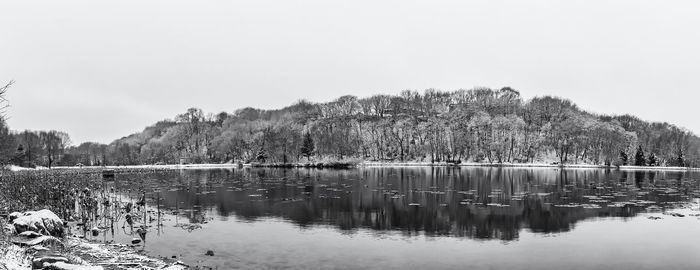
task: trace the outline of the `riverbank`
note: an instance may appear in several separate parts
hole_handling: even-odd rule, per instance
[[[56,166],[51,169],[93,169],[95,168],[116,170],[121,169],[169,169],[167,170],[175,169],[196,169],[219,168],[234,168],[239,167],[239,164],[227,163],[223,164],[179,164],[139,165],[112,166]],[[244,164],[244,165],[251,166],[248,164]]]
[[[652,170],[675,171],[698,171],[700,168],[664,166],[612,166],[585,164],[566,164],[562,165],[558,164],[532,163],[459,163],[461,164],[438,162],[440,163],[422,162],[373,162],[369,161],[361,162],[348,162],[336,161],[338,162],[298,163],[257,163],[237,164],[233,163],[217,164],[185,164],[145,165],[105,166],[59,166],[51,168],[51,170],[80,170],[88,172],[101,172],[104,170],[113,170],[122,173],[167,170],[210,169],[232,169],[246,167],[287,168],[326,168],[345,169],[361,167],[497,167],[520,168],[548,168],[571,169],[608,169],[631,170]],[[7,168],[13,172],[22,171],[41,171],[50,169],[43,167],[35,169],[12,166]]]
[[[363,162],[360,166],[367,167],[501,167],[524,168],[553,168],[576,169],[609,169],[632,170],[666,170],[679,171],[700,170],[700,168],[661,166],[610,166],[586,164],[567,164],[563,165],[557,164],[531,163],[462,163],[458,164],[448,163],[412,162]]]

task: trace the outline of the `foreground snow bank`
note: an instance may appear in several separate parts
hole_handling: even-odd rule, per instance
[[[67,245],[72,247],[71,253],[82,258],[88,258],[87,263],[94,265],[101,265],[106,266],[109,270],[113,267],[120,269],[158,269],[177,270],[188,269],[187,265],[181,262],[166,262],[165,260],[153,258],[146,255],[142,254],[137,250],[127,245],[115,243],[91,243],[82,238],[68,237],[65,240]]]
[[[97,270],[108,269],[157,269],[180,270],[189,268],[183,263],[179,262],[166,262],[166,260],[149,257],[130,246],[115,243],[107,244],[94,243],[80,237],[70,236],[70,229],[66,228],[63,221],[59,217],[49,210],[17,212],[8,215],[6,229],[10,233],[7,238],[0,238],[0,270],[15,269]],[[0,219],[0,224],[4,223],[5,219]]]

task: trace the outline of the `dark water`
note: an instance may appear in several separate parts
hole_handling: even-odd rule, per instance
[[[147,174],[117,175],[112,187],[131,200],[138,200],[140,190],[147,190],[148,206],[166,211],[163,226],[149,233],[145,246],[138,247],[155,256],[175,257],[191,265],[219,269],[600,269],[700,269],[700,245],[699,174],[695,172],[622,171],[593,169],[439,168],[368,168],[352,170],[278,169],[245,168],[233,170],[186,170]],[[127,228],[97,238],[127,243],[133,236]],[[207,250],[213,250],[214,256],[205,256]]]

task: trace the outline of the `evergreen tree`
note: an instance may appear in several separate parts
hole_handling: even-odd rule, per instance
[[[261,148],[258,152],[256,156],[256,159],[258,162],[265,163],[267,158],[267,155],[264,149],[265,148]]]
[[[658,161],[656,155],[653,153],[651,153],[648,158],[647,163],[648,161],[648,166],[657,166]]]
[[[11,161],[15,154],[16,150],[16,146],[17,146],[15,137],[10,133],[9,129],[4,120],[0,118],[0,165],[4,165]]]
[[[677,162],[677,166],[682,167],[686,166],[685,161],[684,155],[682,150],[679,151],[678,152],[678,156],[676,162]]]
[[[25,153],[24,146],[21,144],[19,144],[16,151],[14,156],[10,162],[15,165],[19,166],[23,166],[24,165]]]
[[[644,152],[641,146],[638,146],[637,151],[635,155],[635,166],[646,166],[647,164],[647,160],[646,160]]]
[[[311,137],[310,132],[309,134],[308,132],[304,134],[303,143],[301,148],[301,152],[303,156],[305,156],[308,160],[312,156],[315,150],[315,148],[313,140]]]
[[[628,156],[626,152],[622,151],[620,153],[620,160],[622,163],[622,165],[628,165]]]

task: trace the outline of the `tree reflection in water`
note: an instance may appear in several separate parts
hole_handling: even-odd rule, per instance
[[[593,169],[425,167],[415,168],[367,168],[350,170],[245,168],[233,170],[188,170],[139,175],[119,175],[115,184],[119,188],[136,187],[153,191],[148,196],[155,199],[160,191],[161,207],[178,214],[179,218],[186,218],[191,223],[205,223],[212,218],[224,219],[232,215],[251,222],[263,217],[283,218],[300,226],[329,225],[348,231],[364,228],[379,231],[400,231],[408,235],[447,235],[480,239],[516,240],[522,228],[541,233],[565,232],[571,230],[577,221],[599,217],[632,217],[638,213],[657,208],[666,209],[682,207],[692,199],[699,197],[697,172],[669,171],[628,171]]]

